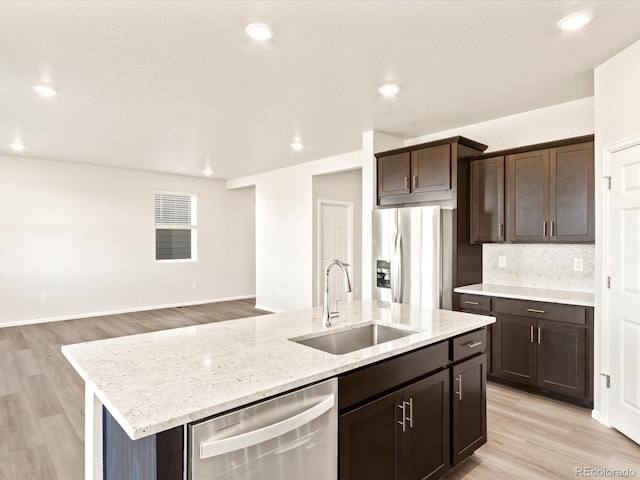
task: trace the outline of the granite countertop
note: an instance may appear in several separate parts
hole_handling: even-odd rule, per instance
[[[455,287],[454,292],[517,299],[566,304],[571,305],[593,307],[595,303],[594,293],[559,290],[535,288],[487,284],[475,284],[456,288]]]
[[[62,352],[84,380],[94,388],[97,397],[132,439],[137,439],[276,395],[318,381],[494,323],[495,318],[450,311],[429,309],[402,304],[392,304],[370,300],[340,304],[341,316],[332,320],[333,327],[322,327],[320,308],[281,313],[63,346]],[[334,355],[287,340],[291,338],[351,328],[373,321],[408,329],[418,333],[372,347],[341,355]]]

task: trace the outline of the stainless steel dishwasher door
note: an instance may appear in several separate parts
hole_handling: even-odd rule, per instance
[[[337,379],[332,379],[243,409],[198,423],[190,424],[188,428],[188,478],[194,480],[337,480]]]

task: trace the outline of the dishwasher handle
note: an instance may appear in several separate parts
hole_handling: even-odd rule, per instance
[[[331,394],[319,403],[308,409],[294,416],[268,426],[227,438],[200,443],[200,459],[203,459],[224,454],[259,444],[277,437],[296,429],[314,420],[333,408],[335,404],[335,395]]]

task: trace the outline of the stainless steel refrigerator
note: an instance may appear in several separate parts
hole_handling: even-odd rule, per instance
[[[412,304],[432,308],[451,308],[451,274],[448,262],[442,259],[451,256],[451,239],[447,237],[447,232],[451,232],[451,212],[436,206],[380,209],[373,211],[372,249],[373,255],[373,298],[378,300]]]

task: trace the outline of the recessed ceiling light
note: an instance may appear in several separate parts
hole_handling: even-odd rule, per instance
[[[582,27],[591,21],[593,17],[593,13],[589,12],[579,12],[567,16],[561,19],[557,24],[558,28],[565,30],[574,30],[578,29]]]
[[[203,171],[204,175],[207,176],[212,176],[213,174],[213,172],[211,168],[210,167],[206,167]]]
[[[294,150],[299,151],[303,149],[304,147],[304,146],[301,142],[297,141],[291,143],[291,148]]]
[[[37,93],[43,97],[48,98],[54,97],[57,93],[57,92],[54,88],[47,84],[39,84],[34,86],[33,87],[33,88]]]
[[[396,95],[399,91],[399,86],[395,84],[385,84],[379,88],[379,92],[385,96],[392,96]]]
[[[273,37],[274,33],[270,26],[262,23],[252,23],[245,28],[245,33],[255,40],[262,41],[268,40]]]
[[[25,148],[23,144],[18,140],[17,140],[10,144],[10,148],[15,152],[22,152]]]

